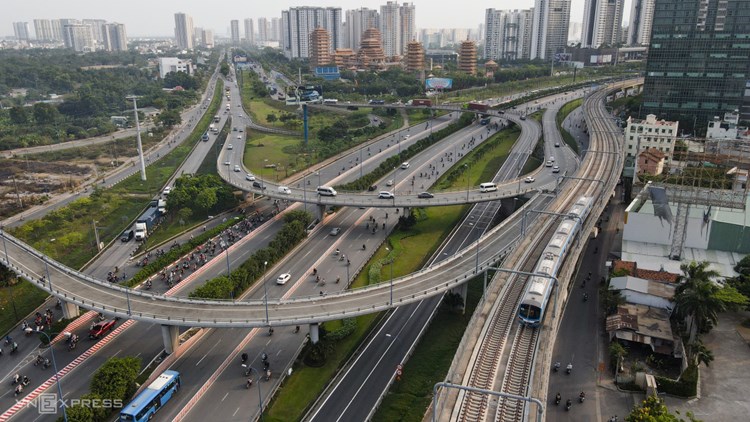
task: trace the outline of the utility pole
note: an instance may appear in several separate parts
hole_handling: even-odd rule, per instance
[[[134,112],[136,124],[137,136],[137,146],[139,155],[140,163],[140,168],[142,182],[147,180],[145,166],[142,143],[141,138],[141,134],[138,115],[137,112],[137,96],[130,96],[126,98],[133,101],[134,108]]]
[[[15,177],[15,173],[12,173],[12,178],[14,185],[15,191],[19,205],[20,208],[23,208],[23,203],[19,193],[17,183]]]

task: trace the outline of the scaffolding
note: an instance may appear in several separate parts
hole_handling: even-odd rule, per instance
[[[665,174],[654,177],[638,195],[641,201],[652,195],[652,188],[662,188],[666,195],[665,203],[676,204],[677,208],[673,226],[669,259],[680,260],[686,240],[688,217],[691,207],[695,206],[714,207],[745,212],[748,189],[748,169],[750,169],[750,157],[744,154],[739,155],[722,153],[708,144],[704,138],[684,139],[686,147],[676,148],[672,153],[672,159]],[[710,211],[705,218],[710,218]]]

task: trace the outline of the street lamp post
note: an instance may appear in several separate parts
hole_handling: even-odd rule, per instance
[[[259,420],[262,421],[263,419],[263,404],[261,388],[260,383],[261,379],[261,375],[259,371],[253,367],[245,364],[243,364],[242,367],[247,367],[249,371],[254,372],[257,376],[257,387],[259,398]]]
[[[266,271],[268,262],[264,260],[264,275],[263,279],[264,291],[264,295],[266,322],[268,325],[269,321],[268,303],[267,288],[267,273]]]
[[[393,267],[394,259],[395,258],[391,257],[390,262],[390,301],[389,303],[392,307],[393,303]],[[386,247],[386,250],[390,252],[390,248]]]
[[[231,273],[230,266],[229,247],[229,244],[227,240],[225,250],[226,259],[227,271],[227,277],[230,277]]]
[[[63,395],[57,367],[56,362],[54,351],[51,338],[47,333],[43,331],[38,332],[43,335],[47,338],[52,358],[53,366],[55,373],[55,379],[57,386],[59,397],[59,402],[63,412],[64,421],[68,422],[66,410],[66,406],[63,401]]]

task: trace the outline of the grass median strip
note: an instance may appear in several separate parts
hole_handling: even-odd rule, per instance
[[[561,133],[564,140],[573,150],[577,154],[579,154],[579,148],[578,144],[573,136],[566,130],[562,126],[562,124],[569,114],[577,108],[581,106],[584,100],[579,98],[567,103],[561,107],[557,114],[556,118],[557,130]]]

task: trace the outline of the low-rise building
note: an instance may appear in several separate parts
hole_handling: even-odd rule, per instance
[[[664,153],[665,157],[667,163],[671,163],[673,151],[678,133],[678,128],[679,122],[675,121],[658,120],[655,115],[649,114],[644,120],[628,118],[625,134],[625,149],[626,155],[636,157],[642,151],[653,148]]]
[[[670,322],[670,315],[667,310],[636,304],[625,304],[618,307],[616,314],[608,316],[606,320],[606,330],[611,341],[615,339],[636,343],[640,343],[649,346],[653,352],[677,357],[681,357],[679,345],[681,341],[672,334]]]
[[[184,72],[190,75],[194,73],[193,65],[191,60],[186,60],[180,59],[176,57],[159,57],[159,69],[160,77],[164,78],[168,72]]]
[[[666,310],[671,313],[672,309],[674,308],[673,301],[675,290],[675,284],[654,281],[632,276],[623,276],[619,277],[614,277],[610,280],[609,289],[619,291],[627,303],[648,306]]]
[[[653,148],[648,148],[640,153],[638,156],[637,170],[638,174],[659,175],[663,173],[665,162],[665,154],[657,149]]]

